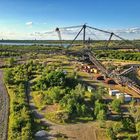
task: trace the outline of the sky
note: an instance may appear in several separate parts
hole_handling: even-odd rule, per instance
[[[106,30],[112,31],[119,35],[128,39],[140,39],[140,0],[0,0],[0,39],[49,39],[54,38],[55,34],[47,34],[47,32],[53,30],[57,27],[62,27],[76,25],[81,25],[85,23],[88,25]],[[68,38],[68,34],[64,37]]]

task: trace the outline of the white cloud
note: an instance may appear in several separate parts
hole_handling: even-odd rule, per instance
[[[32,27],[33,23],[31,20],[30,22],[26,22],[26,25],[30,27]]]
[[[121,34],[125,33],[128,34],[132,34],[130,33],[135,34],[139,34],[140,32],[140,27],[136,27],[132,28],[122,29],[114,30],[115,33]]]
[[[35,32],[27,32],[29,33],[21,32],[11,32],[13,31],[0,32],[0,38],[9,39],[41,39],[58,39],[58,35],[56,31],[55,33],[55,29],[51,31],[45,31],[39,32],[41,31]],[[119,29],[115,29],[109,30],[107,31],[113,32],[118,35],[126,39],[140,39],[140,27],[134,27],[136,28]],[[109,37],[109,34],[106,34],[98,31],[92,30],[87,29],[86,32],[86,39],[90,38],[89,37],[94,40],[98,40],[107,39],[108,41]],[[73,28],[71,29],[66,29],[60,30],[61,32],[62,39],[66,40],[69,39],[74,39],[74,38],[80,30],[80,28],[73,29]],[[26,23],[27,26],[32,27],[33,23],[34,22],[30,22],[32,21]],[[78,39],[82,39],[82,32],[78,38]],[[114,37],[113,37],[112,39],[119,39]]]
[[[31,37],[39,39],[51,39],[49,40],[53,39],[57,40],[58,38],[58,36],[56,32],[54,31],[50,31],[48,32],[35,32],[30,34]]]
[[[0,39],[13,39],[14,40],[19,39],[17,40],[24,39],[22,40],[26,39],[24,40],[28,39],[26,40],[31,39],[36,39],[32,37],[27,33],[21,32],[0,32]]]
[[[111,31],[120,36],[124,38],[132,40],[135,39],[140,39],[140,27],[133,27],[133,28],[119,29],[114,30],[116,29],[112,30]]]

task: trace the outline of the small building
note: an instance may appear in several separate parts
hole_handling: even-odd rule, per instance
[[[132,100],[132,96],[129,95],[125,93],[124,96],[124,101],[126,102],[130,102]]]
[[[114,96],[118,93],[120,93],[120,91],[118,90],[110,90],[109,88],[109,94],[110,96]]]
[[[132,97],[126,93],[117,93],[116,96],[117,100],[118,99],[122,98],[124,101],[125,102],[130,102],[132,99]]]

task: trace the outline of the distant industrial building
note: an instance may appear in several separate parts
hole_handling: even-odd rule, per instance
[[[110,96],[114,96],[118,93],[120,93],[120,91],[118,90],[110,90],[109,88],[109,94]]]
[[[132,96],[130,96],[130,95],[126,93],[122,93],[118,90],[113,90],[109,89],[109,95],[112,96],[116,96],[117,99],[121,99],[121,98],[126,102],[130,102],[132,100]]]

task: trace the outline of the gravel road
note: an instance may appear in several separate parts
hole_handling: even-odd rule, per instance
[[[8,121],[9,107],[9,98],[5,85],[3,81],[3,72],[4,71],[0,70],[0,140],[6,140],[7,138],[7,133],[8,135],[7,129],[8,131],[7,127],[8,125]]]

